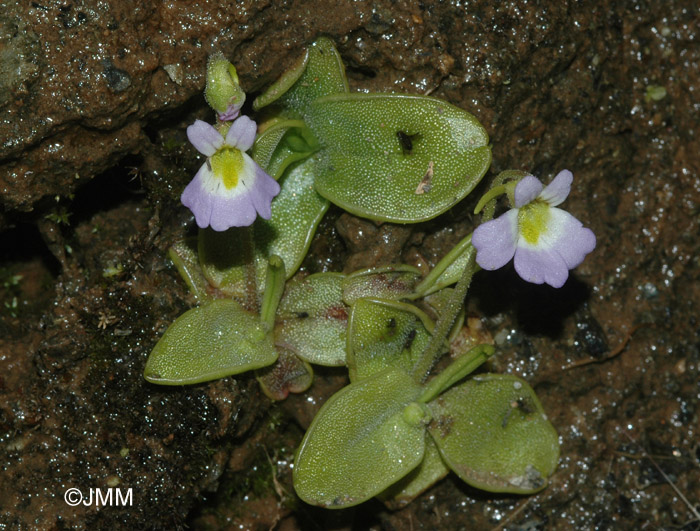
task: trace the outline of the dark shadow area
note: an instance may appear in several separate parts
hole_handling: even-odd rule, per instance
[[[27,223],[19,223],[13,227],[0,233],[0,249],[2,249],[2,259],[0,262],[0,269],[4,269],[11,266],[16,263],[27,262],[38,259],[49,273],[55,278],[60,272],[60,265],[58,261],[47,247],[40,233],[35,224]]]
[[[300,529],[338,530],[346,530],[359,531],[378,528],[381,523],[379,516],[381,512],[386,510],[382,503],[374,498],[361,505],[347,508],[330,510],[323,508],[311,506],[300,502],[300,506],[297,511],[297,521]]]
[[[373,69],[365,67],[360,65],[356,65],[349,64],[345,67],[346,73],[349,78],[357,80],[366,79],[371,79],[375,78],[377,74]]]
[[[545,285],[532,284],[520,279],[511,264],[497,271],[480,271],[476,276],[468,296],[476,300],[479,311],[483,316],[493,316],[500,313],[514,311],[519,325],[523,332],[529,335],[543,335],[554,338],[560,335],[564,321],[580,309],[590,297],[590,287],[570,273],[569,279],[563,287],[558,289]]]
[[[70,208],[71,212],[70,225],[75,227],[89,220],[99,212],[110,210],[129,200],[140,198],[145,192],[140,179],[139,167],[142,163],[142,157],[138,155],[129,155],[121,160],[118,164],[101,174],[96,176],[77,191]]]

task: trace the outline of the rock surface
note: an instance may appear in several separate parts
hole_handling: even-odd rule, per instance
[[[325,528],[353,522],[358,528],[531,529],[682,527],[694,516],[650,462],[651,454],[690,501],[700,498],[700,456],[697,449],[700,357],[697,303],[700,298],[700,143],[697,136],[700,77],[700,49],[696,1],[560,3],[527,2],[289,1],[124,3],[115,0],[51,1],[2,4],[0,12],[0,296],[0,524],[17,529],[226,528]],[[450,476],[403,510],[390,513],[377,503],[332,514],[294,502],[290,464],[308,418],[343,381],[341,372],[321,371],[309,394],[271,408],[252,377],[231,378],[201,386],[165,389],[147,384],[141,376],[145,359],[163,330],[192,303],[166,257],[167,248],[193,226],[186,210],[178,206],[178,195],[201,163],[183,133],[195,117],[210,119],[202,94],[207,55],[220,50],[237,66],[244,89],[255,94],[276,78],[318,34],[333,38],[347,66],[352,90],[430,93],[472,112],[487,127],[493,143],[492,175],[506,168],[526,169],[547,181],[563,167],[574,171],[574,190],[565,205],[598,236],[598,246],[561,291],[524,285],[509,271],[479,275],[469,298],[469,312],[483,316],[501,349],[490,370],[519,374],[532,383],[562,438],[562,462],[547,489],[531,498],[496,496],[469,489]],[[474,226],[462,204],[434,221],[411,227],[378,227],[331,210],[304,265],[309,272],[405,260],[425,269]],[[62,497],[68,488],[109,488],[134,489],[132,507],[68,506]]]

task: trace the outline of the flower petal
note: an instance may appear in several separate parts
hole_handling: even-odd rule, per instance
[[[519,208],[531,202],[539,196],[543,188],[543,184],[538,179],[531,175],[527,175],[517,184],[514,193],[515,207]]]
[[[271,200],[280,193],[280,185],[246,154],[243,154],[246,166],[246,173],[242,178],[243,185],[247,188],[248,195],[256,210],[263,219],[270,219],[271,213]]]
[[[233,196],[213,196],[213,205],[210,223],[211,228],[216,231],[224,231],[232,227],[249,226],[256,220],[256,211],[253,204],[250,199],[249,194],[244,192]]]
[[[236,119],[239,115],[242,104],[230,104],[224,112],[217,113],[217,116],[220,121],[231,121]]]
[[[253,145],[257,130],[256,122],[245,116],[241,116],[232,123],[224,139],[218,131],[208,123],[198,120],[187,129],[188,137],[194,146],[209,158],[185,189],[181,197],[182,203],[192,211],[199,227],[204,228],[209,226],[216,231],[223,231],[235,226],[248,226],[254,222],[258,214],[268,220],[271,215],[271,201],[280,191],[280,185],[265,172],[244,152]],[[225,153],[220,151],[225,145],[236,150],[237,156],[243,156],[242,166],[238,161],[235,165],[223,155],[235,153],[229,149]],[[221,169],[223,163],[225,171]]]
[[[573,179],[572,173],[568,170],[562,170],[552,181],[549,185],[546,186],[539,196],[539,198],[545,201],[552,207],[556,206],[562,203],[570,193],[571,186]]]
[[[196,120],[194,124],[187,127],[187,135],[189,140],[192,144],[199,152],[208,157],[212,156],[217,150],[223,146],[224,140],[220,133],[211,125],[201,120]]]
[[[562,287],[568,276],[568,270],[578,266],[588,254],[595,248],[596,240],[595,236],[591,230],[584,227],[580,221],[566,211],[556,208],[550,208],[546,229],[540,235],[536,244],[529,244],[523,237],[518,240],[518,248],[515,253],[515,264],[516,270],[521,277],[529,282],[538,283],[546,282],[554,287]]]
[[[518,209],[511,209],[500,217],[482,224],[475,229],[472,236],[472,243],[477,251],[476,261],[483,269],[494,270],[502,267],[512,259],[516,250],[516,246],[518,239]]]
[[[209,226],[213,204],[213,195],[206,190],[205,181],[211,178],[211,173],[205,162],[190,183],[186,187],[181,196],[181,202],[194,213],[197,224],[201,229]]]
[[[235,226],[250,226],[256,218],[256,210],[249,193],[245,186],[240,185],[231,190],[227,190],[222,181],[216,177],[205,162],[181,195],[181,202],[192,211],[198,226],[203,229],[209,226],[216,231],[223,231]]]
[[[246,116],[241,116],[233,122],[226,135],[225,143],[230,146],[237,148],[245,153],[253,144],[256,136],[257,128],[256,122]]]
[[[549,221],[546,233],[542,235],[542,244],[547,248],[554,251],[561,256],[569,269],[573,269],[580,264],[588,253],[592,252],[596,244],[596,237],[590,229],[584,227],[581,222],[568,212],[557,208],[551,208]]]
[[[558,288],[563,286],[568,277],[568,268],[562,257],[554,250],[545,248],[523,247],[519,245],[515,253],[515,258],[514,263],[516,271],[521,278],[528,282],[539,284],[546,283],[553,287]]]

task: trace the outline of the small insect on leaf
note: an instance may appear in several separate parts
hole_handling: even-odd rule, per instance
[[[396,133],[401,148],[404,155],[411,155],[412,153],[414,140],[416,140],[420,137],[420,133],[413,134],[409,134],[399,129]]]
[[[477,185],[490,165],[491,155],[485,130],[472,115],[443,101],[423,96],[392,94],[343,93],[320,97],[312,102],[304,119],[321,146],[314,171],[314,187],[319,194],[352,214],[380,221],[415,223],[433,218],[455,205]],[[414,193],[432,159],[435,172],[430,183],[430,192]]]

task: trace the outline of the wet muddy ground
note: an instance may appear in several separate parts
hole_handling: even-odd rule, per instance
[[[225,528],[250,529],[699,529],[700,461],[698,402],[700,398],[700,139],[700,20],[696,1],[555,3],[474,1],[420,2],[382,0],[357,2],[240,2],[139,4],[90,0],[1,4],[0,27],[0,529]],[[487,179],[506,168],[525,169],[547,180],[565,167],[576,177],[566,207],[597,234],[598,246],[561,290],[524,284],[511,269],[477,275],[467,303],[469,314],[482,320],[500,348],[488,369],[520,375],[533,385],[562,440],[561,462],[547,489],[529,498],[477,492],[450,475],[402,511],[389,511],[376,501],[335,513],[306,506],[294,497],[289,466],[304,429],[324,400],[345,382],[342,370],[319,370],[311,391],[275,405],[262,395],[253,377],[243,376],[182,389],[148,385],[141,376],[148,353],[171,321],[194,303],[166,256],[168,246],[194,229],[190,213],[178,204],[179,194],[201,162],[186,141],[185,127],[196,118],[210,119],[202,94],[206,56],[220,49],[237,66],[244,88],[253,96],[271,82],[319,35],[331,36],[345,61],[352,90],[430,93],[474,113],[491,135],[494,163]],[[473,227],[470,198],[433,221],[412,226],[374,225],[332,208],[320,228],[302,270],[337,271],[400,262],[430,267]],[[133,505],[126,507],[67,506],[63,497],[67,488],[133,488]]]

